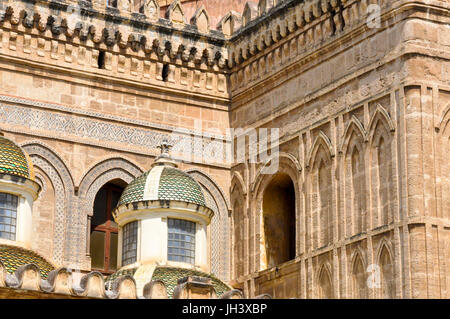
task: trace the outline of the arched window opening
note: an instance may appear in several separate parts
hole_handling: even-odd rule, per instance
[[[16,229],[17,215],[18,201],[18,197],[10,194],[4,193],[0,193],[0,238],[15,241],[16,239]]]
[[[381,284],[382,294],[381,298],[386,299],[393,299],[395,294],[394,277],[392,261],[389,253],[386,247],[384,247],[380,255],[381,280]]]
[[[98,68],[101,69],[105,69],[105,51],[100,51],[98,57]]]
[[[164,82],[168,81],[169,73],[169,66],[168,64],[164,64],[162,70],[162,79]]]
[[[113,218],[112,213],[118,202],[125,186],[123,182],[117,180],[106,184],[99,190],[95,198],[94,205],[94,213],[91,220],[90,247],[91,265],[92,269],[106,274],[114,272],[117,268],[118,236],[118,227]]]
[[[296,239],[295,214],[296,208],[295,190],[294,185],[290,177],[286,174],[276,174],[264,192],[263,205],[264,231],[266,248],[267,264],[269,268],[291,260],[295,258],[296,252],[295,237]]]
[[[367,299],[368,297],[367,285],[366,280],[367,282],[366,274],[361,258],[357,256],[354,263],[353,268],[352,274],[353,284],[353,298],[358,299]]]

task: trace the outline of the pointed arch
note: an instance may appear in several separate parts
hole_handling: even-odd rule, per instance
[[[343,155],[342,160],[344,171],[344,213],[348,222],[346,224],[352,226],[347,231],[351,235],[355,235],[364,231],[366,227],[366,222],[365,218],[366,210],[366,201],[365,161],[365,143],[367,135],[360,121],[353,115],[346,129],[341,147],[340,153]]]
[[[333,203],[332,174],[332,158],[333,154],[331,153],[332,147],[330,141],[323,132],[320,132],[314,143],[310,153],[309,166],[309,170],[311,173],[311,211],[313,227],[313,246],[317,248],[326,246],[331,243],[334,230],[332,220]]]
[[[446,129],[450,127],[450,125],[448,125],[450,121],[450,103],[448,103],[444,109],[444,110],[440,119],[439,123],[437,127],[442,134],[446,131]]]
[[[278,155],[280,167],[282,166],[288,168],[290,177],[294,182],[298,180],[299,173],[302,171],[301,165],[295,156],[289,153],[283,152],[279,152]],[[261,183],[266,175],[263,172],[264,168],[268,166],[272,159],[269,159],[259,168],[256,174],[254,179],[254,183],[252,183],[251,190],[254,195],[258,193],[261,186]]]
[[[331,268],[329,264],[325,263],[320,266],[319,271],[317,276],[318,290],[318,298],[323,299],[332,299],[334,298],[334,294],[332,281]]]
[[[241,191],[244,196],[247,195],[247,189],[242,176],[239,171],[235,171],[232,173],[231,184],[231,189],[230,187],[231,193],[234,191],[235,187],[239,187]]]
[[[393,214],[396,195],[396,176],[394,173],[394,164],[393,160],[394,148],[394,134],[395,128],[391,119],[386,109],[377,103],[376,109],[371,119],[369,127],[369,141],[368,145],[369,157],[371,186],[370,199],[370,207],[371,223],[373,227],[378,227],[389,224],[393,222]]]
[[[330,163],[331,160],[335,155],[330,139],[326,135],[323,131],[320,131],[313,144],[307,158],[308,168],[312,168],[316,158],[317,154],[321,147],[325,150],[325,154],[327,155],[327,158]]]
[[[339,149],[339,153],[344,154],[346,154],[345,153],[349,147],[350,142],[352,137],[352,133],[353,133],[360,137],[363,142],[367,142],[367,133],[359,119],[356,116],[352,115],[345,129],[343,136],[343,140]]]
[[[395,126],[388,112],[384,107],[377,103],[375,111],[370,120],[368,128],[369,128],[369,133],[368,140],[371,145],[373,143],[373,139],[379,124],[383,125],[383,127],[386,131],[387,132],[391,132],[391,133],[395,131]]]
[[[380,281],[381,289],[379,297],[385,299],[390,299],[395,298],[394,270],[392,254],[386,241],[383,241],[380,246],[378,257],[378,263],[380,271]]]
[[[278,171],[276,174],[262,174],[262,169],[264,166],[259,167],[258,172],[250,188],[252,200],[255,204],[253,219],[256,224],[255,231],[255,237],[259,239],[254,243],[257,256],[256,255],[259,270],[267,269],[269,264],[276,264],[288,261],[292,256],[296,254],[296,239],[297,233],[295,229],[299,219],[301,196],[299,188],[299,180],[301,177],[299,173],[300,167],[295,157],[291,154],[280,152]],[[274,224],[270,220],[278,213],[283,216],[282,223],[286,231],[266,227],[269,224]],[[275,207],[270,205],[274,200],[269,188],[281,196],[283,205]],[[275,254],[277,242],[272,239],[277,236],[281,236],[285,241],[277,243],[282,246],[283,251]],[[273,179],[279,179],[283,182],[277,186]],[[281,234],[276,233],[280,230]]]
[[[78,195],[80,199],[82,209],[87,215],[92,216],[95,197],[99,190],[107,183],[113,180],[118,179],[122,180],[124,183],[128,184],[136,178],[143,174],[144,170],[134,163],[129,160],[122,157],[112,156],[103,159],[89,167],[83,177],[82,177],[78,191]]]
[[[365,272],[366,267],[364,261],[362,257],[363,256],[359,248],[357,248],[353,255],[351,266],[352,282],[352,286],[353,298],[358,299],[367,299],[368,297],[367,281],[366,270]]]

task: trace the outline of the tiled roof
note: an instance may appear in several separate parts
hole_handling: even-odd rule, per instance
[[[105,281],[106,282],[113,281],[119,277],[128,275],[133,276],[137,269],[138,268],[132,268],[130,269],[121,269],[117,271],[113,274],[107,277]]]
[[[126,204],[134,202],[142,201],[143,199],[144,191],[146,183],[147,177],[150,171],[149,171],[134,180],[126,187],[121,196],[118,205]]]
[[[188,174],[174,167],[164,167],[161,172],[159,178],[154,181],[146,181],[150,178],[152,170],[157,169],[155,166],[154,168],[136,179],[127,186],[122,194],[118,205],[127,204],[144,200],[150,200],[150,198],[145,198],[144,193],[153,193],[157,194],[157,198],[151,198],[151,200],[171,200],[182,201],[196,204],[206,206],[204,195],[199,184]],[[145,188],[158,188],[156,192],[150,192]]]
[[[31,162],[26,154],[20,147],[10,140],[0,135],[0,173],[2,173],[19,176],[31,179],[35,178],[34,177],[32,166]]]
[[[159,186],[158,195],[159,199],[170,200],[174,200],[187,202],[205,206],[205,201],[203,193],[198,183],[190,176],[186,173],[178,169],[170,167],[165,167],[161,175]]]
[[[213,276],[209,274],[202,272],[194,270],[174,267],[157,267],[154,272],[151,280],[161,280],[165,285],[167,289],[167,293],[169,298],[173,298],[173,293],[179,279],[190,276],[197,276],[209,278],[211,279],[218,298],[224,293],[232,289],[220,280]]]
[[[47,278],[48,273],[55,268],[47,261],[36,253],[35,252],[18,247],[5,245],[0,245],[0,259],[9,273],[14,273],[20,266],[28,264],[35,264],[40,270],[41,275],[43,278]]]
[[[181,268],[175,267],[169,267],[157,266],[153,273],[152,278],[148,278],[148,282],[156,280],[162,281],[166,287],[167,291],[168,298],[173,298],[174,290],[178,283],[178,280],[187,277],[192,276],[196,276],[210,278],[217,295],[219,297],[226,292],[231,290],[231,288],[220,280],[212,275],[203,272],[190,269]],[[119,270],[115,273],[109,276],[106,280],[107,285],[111,283],[116,279],[121,276],[129,275],[134,276],[138,268],[129,269]]]

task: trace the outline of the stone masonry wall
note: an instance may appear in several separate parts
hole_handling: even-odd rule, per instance
[[[449,178],[445,156],[448,152],[448,108],[449,55],[448,3],[437,1],[412,4],[407,1],[384,1],[380,28],[370,29],[365,26],[364,15],[358,23],[345,20],[352,4],[346,1],[340,9],[345,22],[330,35],[318,32],[316,26],[326,22],[330,12],[314,11],[315,19],[260,50],[250,51],[237,49],[228,56],[235,58],[231,78],[232,102],[231,127],[258,128],[280,128],[280,172],[289,175],[296,186],[297,230],[297,258],[267,270],[263,221],[262,199],[272,177],[260,174],[261,164],[236,164],[232,169],[232,200],[247,203],[244,219],[244,255],[249,257],[244,267],[244,274],[234,278],[234,284],[253,296],[267,292],[276,298],[448,298],[449,269],[446,242],[449,235],[448,196]],[[379,288],[370,288],[365,281],[379,278]],[[331,183],[321,183],[327,173]],[[353,2],[353,9],[364,2]],[[246,36],[252,37],[253,28]],[[289,9],[283,15],[289,16]]]

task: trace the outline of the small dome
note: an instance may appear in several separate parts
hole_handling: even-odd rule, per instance
[[[47,260],[36,253],[32,251],[22,248],[14,246],[4,245],[0,245],[0,260],[3,264],[9,273],[13,273],[21,266],[29,264],[34,264],[39,268],[42,278],[46,279],[50,271],[54,270],[54,268]]]
[[[178,267],[156,266],[150,278],[136,278],[139,268],[126,269],[122,269],[111,275],[106,280],[107,284],[122,276],[129,275],[133,277],[137,280],[142,280],[146,283],[153,281],[162,281],[166,287],[168,296],[168,298],[173,298],[174,289],[177,285],[179,279],[191,276],[197,276],[211,279],[214,288],[218,297],[222,296],[226,292],[232,290],[232,288],[222,281],[214,276],[200,271]]]
[[[151,170],[145,173],[130,183],[125,189],[119,201],[118,206],[135,202],[153,200],[170,200],[181,201],[206,206],[204,195],[200,186],[193,178],[186,173],[174,167],[166,166],[154,166]]]
[[[12,141],[4,137],[0,131],[0,173],[18,176],[26,178],[34,181],[34,175],[33,166],[28,154]]]

